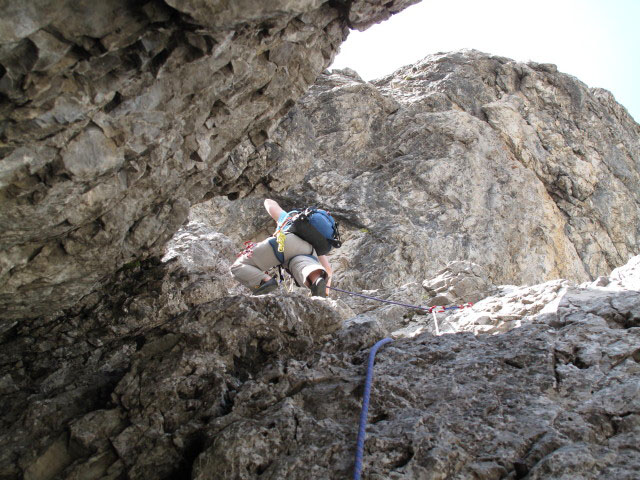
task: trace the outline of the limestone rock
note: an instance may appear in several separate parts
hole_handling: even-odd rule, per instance
[[[608,277],[600,278],[594,282],[594,285],[599,286],[619,286],[617,287],[635,291],[640,291],[640,283],[638,283],[638,278],[640,278],[640,259],[636,256],[631,259],[625,266],[614,269]]]
[[[139,479],[173,478],[314,479],[350,477],[368,348],[383,336],[395,338],[377,357],[364,464],[365,478],[635,478],[640,467],[640,356],[640,256],[622,263],[637,251],[637,127],[607,92],[587,88],[548,65],[522,64],[473,52],[441,56],[370,85],[348,70],[321,77],[311,93],[271,132],[276,120],[337,48],[346,24],[364,25],[410,3],[278,1],[276,9],[248,0],[213,17],[222,2],[52,2],[42,1],[8,3],[0,25],[1,90],[4,96],[0,172],[2,212],[2,305],[8,309],[0,334],[0,478]],[[260,205],[263,195],[276,196],[284,206],[327,203],[343,225],[345,246],[331,255],[339,285],[374,296],[419,305],[478,299],[473,307],[437,315],[441,334],[436,336],[433,316],[357,297],[308,298],[304,289],[252,298],[227,271],[242,240],[269,234],[272,224]],[[207,192],[234,197],[194,209],[185,225],[190,205]],[[93,21],[81,14],[91,10],[101,17]]]
[[[22,329],[16,338],[5,340],[0,355],[2,385],[7,387],[0,402],[5,427],[0,437],[0,470],[6,478],[17,478],[20,471],[57,473],[66,478],[162,478],[172,474],[203,478],[332,478],[351,475],[367,348],[393,331],[381,312],[349,313],[331,299],[305,298],[299,294],[258,297],[228,295],[232,282],[228,270],[230,240],[193,221],[172,240],[164,263],[143,262],[122,270],[110,293],[95,305],[87,303],[72,316]],[[577,286],[562,280],[529,287],[500,286],[497,294],[441,319],[444,335],[435,336],[430,316],[408,316],[406,326],[422,328],[412,336],[397,328],[394,342],[378,353],[365,458],[366,477],[504,478],[546,478],[566,472],[587,478],[632,478],[640,464],[637,387],[640,376],[637,354],[640,348],[640,292],[629,288],[638,282],[638,256],[609,276]],[[478,267],[456,262],[440,274],[454,286]],[[421,284],[407,284],[402,291],[409,297],[425,291]]]
[[[382,6],[370,0],[355,0],[349,3],[349,12],[348,12],[350,27],[363,31],[374,23],[378,23],[389,18],[393,14],[398,12],[409,6],[419,2],[421,0],[397,0],[392,2],[388,2]]]
[[[84,299],[70,314],[53,322],[44,320],[21,326],[13,338],[4,338],[0,353],[2,429],[0,436],[0,473],[3,478],[18,478],[20,470],[30,472],[31,478],[51,478],[58,473],[66,478],[161,478],[191,469],[191,464],[207,440],[207,422],[225,414],[234,404],[237,387],[264,373],[263,368],[273,360],[284,366],[290,360],[320,347],[352,312],[333,301],[307,298],[299,295],[256,297],[237,295],[242,289],[231,279],[229,258],[234,256],[229,239],[197,223],[190,223],[170,242],[164,261],[150,260],[124,266],[106,292]],[[281,396],[294,386],[279,385]]]
[[[453,261],[468,261],[486,268],[489,281],[496,284],[534,284],[560,278],[581,282],[609,273],[640,251],[640,128],[610,94],[591,88],[547,65],[524,64],[472,50],[431,56],[372,83],[363,82],[353,71],[339,71],[322,75],[263,146],[254,153],[245,148],[239,154],[270,167],[265,188],[252,191],[252,195],[277,197],[285,208],[309,204],[325,206],[343,224],[343,247],[331,254],[339,285],[350,290],[381,290],[388,292],[407,283],[421,283]],[[215,225],[235,240],[264,234],[264,211],[255,199],[228,201],[216,199],[213,210],[234,211],[233,221]],[[249,193],[249,186],[237,185],[241,197]]]
[[[472,264],[468,262],[459,261],[450,263],[447,267],[439,272],[435,278],[424,281],[422,285],[433,298],[429,301],[430,305],[441,305],[462,304],[472,302],[476,302],[491,295],[495,288],[488,279],[488,275],[481,266]]]
[[[364,461],[364,478],[557,478],[567,475],[584,478],[634,478],[640,465],[638,402],[640,330],[640,293],[636,291],[575,287],[566,284],[537,286],[536,293],[500,294],[459,315],[476,315],[489,306],[521,303],[520,309],[511,308],[512,321],[519,321],[495,335],[460,333],[435,336],[428,332],[409,339],[397,339],[377,354]],[[276,380],[269,376],[250,386],[252,399],[270,391],[272,383],[288,382],[302,373],[318,379],[257,413],[244,409],[217,428],[213,443],[195,461],[194,478],[324,478],[347,477],[352,473],[360,391],[364,374],[366,350],[359,350],[362,344],[334,341],[301,369],[294,366]],[[340,339],[355,338],[343,330]],[[532,294],[541,300],[531,303]],[[364,324],[351,324],[354,329]]]
[[[124,0],[87,1],[3,0],[0,5],[0,200],[0,332],[7,332],[20,318],[55,317],[98,288],[125,264],[161,255],[165,244],[186,220],[190,205],[212,196],[235,193],[233,184],[240,182],[255,187],[265,173],[262,164],[239,163],[228,153],[238,144],[262,145],[285,113],[332,60],[352,21],[360,28],[383,19],[414,2],[293,0],[231,2],[214,0],[129,2]]]

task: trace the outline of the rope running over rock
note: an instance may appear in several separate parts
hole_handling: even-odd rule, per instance
[[[354,474],[354,480],[360,480],[361,476],[368,411],[373,374],[373,369],[375,356],[379,348],[388,343],[394,341],[390,338],[384,338],[376,343],[371,349],[369,355],[363,398],[356,448]],[[436,330],[438,330],[437,321],[435,314],[455,309],[460,309],[473,306],[473,303],[466,303],[461,305],[424,307],[382,299],[375,297],[348,291],[334,287],[328,287],[329,289],[347,294],[377,301],[384,303],[402,306],[408,308],[422,310],[434,314],[434,320],[436,321]]]
[[[369,354],[367,371],[363,399],[356,449],[354,475],[354,480],[360,480],[361,476],[362,464],[368,412],[370,393],[373,375],[373,367],[376,353],[378,349],[387,343],[392,342],[392,338],[384,338],[376,343],[371,349]]]

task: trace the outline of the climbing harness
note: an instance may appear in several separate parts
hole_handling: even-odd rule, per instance
[[[373,300],[384,303],[402,306],[408,308],[422,310],[431,313],[443,313],[446,311],[457,309],[461,309],[473,306],[473,303],[467,303],[459,305],[446,306],[437,306],[425,307],[398,302],[382,299],[380,298],[352,292],[329,286],[329,289],[355,296]]]
[[[394,341],[390,338],[384,338],[376,343],[371,349],[369,354],[367,371],[365,383],[358,435],[355,459],[354,480],[360,480],[362,466],[364,447],[366,432],[367,419],[369,403],[373,374],[373,367],[376,354],[379,348],[388,343]]]

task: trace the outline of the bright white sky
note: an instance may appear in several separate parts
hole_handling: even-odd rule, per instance
[[[531,60],[541,63],[555,63],[560,71],[573,75],[591,87],[602,87],[612,92],[618,102],[625,106],[636,121],[640,121],[640,0],[537,0],[533,2],[518,0],[423,0],[418,4],[410,7],[380,24],[373,26],[364,32],[352,31],[330,68],[352,68],[366,80],[378,78],[402,66],[417,62],[428,54],[470,48],[524,62]]]

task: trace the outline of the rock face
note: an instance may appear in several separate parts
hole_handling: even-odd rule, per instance
[[[405,295],[421,290],[435,299],[494,294],[480,300],[471,308],[438,315],[442,336],[435,336],[431,315],[411,314],[397,306],[346,305],[340,300],[309,298],[299,293],[251,297],[242,295],[227,271],[234,247],[228,238],[192,221],[170,243],[163,263],[151,260],[128,266],[101,298],[54,321],[32,322],[0,348],[0,408],[3,413],[0,435],[0,478],[106,478],[318,479],[350,477],[368,347],[389,334],[396,340],[378,353],[364,462],[364,478],[554,478],[573,477],[634,479],[640,464],[640,390],[640,256],[608,275],[578,286],[562,279],[528,287],[493,286],[481,267],[456,261],[422,285],[405,285]]]
[[[522,326],[497,335],[462,333],[438,336],[426,332],[411,339],[399,339],[384,348],[377,356],[365,456],[364,478],[413,479],[417,478],[460,479],[636,478],[640,463],[640,395],[640,294],[604,277],[595,285],[557,287],[553,284],[539,285],[526,292],[489,298],[469,310],[462,310],[453,326],[495,312],[495,307],[511,310],[511,320],[520,319]],[[339,333],[333,342],[300,369],[289,367],[276,383],[271,376],[258,380],[264,395],[259,395],[252,384],[252,394],[259,398],[272,396],[280,384],[303,373],[317,380],[265,409],[256,405],[253,411],[231,412],[233,420],[196,461],[195,478],[317,478],[347,478],[351,472],[355,439],[357,413],[365,356],[361,335],[367,324],[359,323]],[[527,299],[533,296],[548,297],[533,308]]]
[[[190,471],[193,460],[209,441],[207,424],[228,413],[235,403],[236,390],[277,356],[284,362],[318,349],[340,325],[350,311],[333,303],[299,296],[255,298],[235,295],[239,288],[228,273],[233,250],[229,239],[193,222],[171,240],[163,263],[152,259],[121,269],[113,285],[85,307],[80,303],[68,316],[51,321],[34,321],[22,326],[16,338],[4,342],[0,351],[0,409],[3,413],[0,437],[0,478],[76,478],[165,478]]]
[[[102,23],[82,22],[83,3],[71,2],[51,17],[52,2],[6,4],[3,22],[3,108],[14,113],[3,125],[2,196],[3,236],[3,304],[8,308],[0,338],[0,479],[325,479],[351,476],[366,359],[370,346],[387,335],[395,340],[378,353],[364,461],[364,478],[505,479],[636,479],[640,463],[640,255],[609,274],[605,266],[623,264],[638,248],[638,127],[604,92],[593,92],[547,65],[524,65],[473,52],[440,57],[395,76],[368,85],[350,71],[323,77],[270,138],[253,135],[263,120],[278,118],[278,94],[245,95],[268,61],[301,51],[283,41],[309,46],[343,34],[345,23],[361,29],[401,7],[404,2],[239,2],[189,1],[135,7],[104,2],[95,8]],[[286,207],[303,203],[329,204],[343,224],[345,247],[331,255],[339,285],[419,305],[474,301],[474,307],[437,314],[439,336],[432,315],[352,297],[309,298],[302,289],[253,298],[229,276],[239,241],[267,233],[271,227],[260,205],[264,194],[276,195]],[[188,223],[164,245],[193,200],[208,191],[244,198],[195,208]],[[194,86],[219,62],[230,48],[235,53],[216,71],[229,82],[224,94]],[[200,93],[214,104],[222,97],[224,122],[212,121],[190,97]],[[127,55],[161,41],[165,32],[172,39],[149,59]],[[274,69],[269,85],[281,74],[300,79],[314,69],[309,67]],[[81,240],[91,215],[97,215],[93,241]],[[114,93],[107,109],[89,91]],[[119,266],[100,290],[87,285]],[[109,73],[92,83],[85,80],[102,65]],[[121,196],[103,193],[126,178]],[[75,224],[52,224],[62,216],[79,219]],[[19,323],[19,316],[44,311],[48,313]],[[253,41],[272,45],[267,56]],[[135,29],[142,22],[155,41]],[[531,286],[499,285],[506,282],[539,283]],[[203,187],[214,172],[222,180]],[[575,158],[582,147],[588,167]],[[73,97],[79,84],[87,96]]]
[[[266,190],[252,190],[250,184],[238,188],[242,195],[252,192],[278,197],[286,207],[310,204],[325,205],[345,226],[344,246],[333,258],[339,266],[341,285],[358,289],[391,289],[408,282],[423,282],[451,261],[464,260],[484,266],[495,283],[531,284],[558,278],[581,282],[607,273],[640,251],[640,127],[604,90],[592,89],[550,65],[524,64],[474,51],[431,56],[378,81],[366,83],[350,70],[323,75],[265,144],[253,154],[250,148],[233,152],[235,157],[263,163],[269,172]],[[258,203],[249,199],[245,203],[217,201],[216,210],[234,210],[233,221],[217,220],[216,226],[233,237],[254,236],[260,227],[252,217],[265,218]]]
[[[350,26],[362,29],[416,2],[412,0],[390,2],[363,0],[351,2],[312,0],[245,1],[233,2],[214,0],[129,2],[124,0],[86,1],[29,0],[20,2],[0,1],[0,305],[4,317],[0,332],[11,327],[17,319],[49,315],[53,317],[99,287],[100,283],[123,265],[157,255],[187,217],[189,206],[205,197],[233,192],[228,187],[242,177],[249,183],[260,180],[261,165],[237,164],[227,155],[242,140],[258,147],[266,140],[280,118],[332,60]]]
[[[558,291],[554,285],[538,286],[558,306],[536,316],[521,292],[521,327],[496,336],[467,334],[443,335],[422,334],[412,339],[397,340],[378,353],[365,459],[364,478],[482,478],[635,478],[640,465],[638,404],[640,329],[640,295],[602,278],[598,286],[586,285]],[[267,478],[347,478],[352,468],[352,458],[343,454],[354,449],[357,408],[353,399],[361,394],[352,381],[363,373],[364,353],[354,331],[345,330],[308,366],[320,380],[254,416],[244,413],[200,456],[196,465],[196,478],[258,478],[248,472],[258,469]],[[514,296],[488,298],[483,305],[514,306]],[[459,317],[479,317],[485,307],[479,304]],[[265,392],[272,392],[271,379],[262,380]],[[214,466],[224,472],[212,475]],[[363,330],[363,323],[350,328]]]

